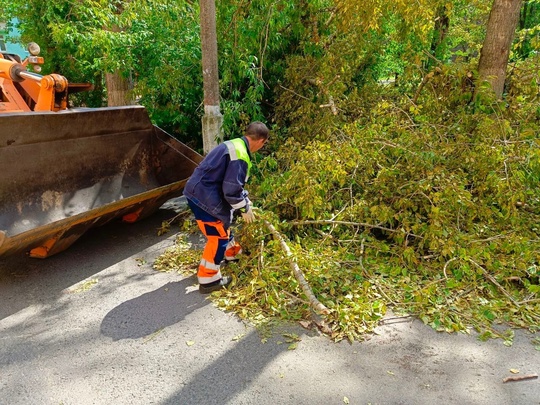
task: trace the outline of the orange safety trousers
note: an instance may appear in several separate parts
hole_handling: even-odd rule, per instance
[[[220,269],[222,260],[234,260],[236,255],[242,252],[241,246],[235,241],[230,229],[225,229],[223,222],[205,212],[193,204],[188,199],[189,205],[193,212],[200,230],[207,239],[199,266],[197,276],[200,284],[207,284],[221,279],[222,277]]]

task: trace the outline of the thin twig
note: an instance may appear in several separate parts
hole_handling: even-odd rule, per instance
[[[524,300],[517,303],[520,305],[522,305],[531,303],[535,303],[540,302],[540,298],[536,298],[538,299],[532,299]]]
[[[297,96],[306,100],[310,100],[309,98],[302,95],[298,93],[291,89],[285,87],[280,84],[279,83],[279,87],[283,88],[282,89],[292,93]]]
[[[374,282],[373,282],[378,292],[386,299],[388,303],[394,306],[398,305],[388,296],[384,290],[378,283]]]
[[[347,205],[345,205],[340,211],[333,216],[331,220],[334,221],[336,217],[338,217],[347,207]]]
[[[281,290],[281,292],[293,300],[307,305],[311,305],[310,304],[309,302],[298,297],[284,290]]]
[[[359,226],[383,230],[394,233],[399,233],[402,231],[398,230],[389,228],[371,224],[366,223],[346,221],[330,220],[304,220],[300,221],[291,221],[290,224],[299,226],[304,225],[309,225],[313,224],[326,225],[328,224],[333,225],[338,225]],[[409,232],[405,234],[421,239],[424,237]]]
[[[267,48],[269,35],[270,18],[273,12],[273,6],[270,6],[268,12],[268,17],[266,23],[264,39],[264,45],[260,51],[260,79],[263,80],[263,69],[265,53]]]
[[[321,242],[321,244],[324,244],[328,238],[329,239],[334,240],[334,241],[339,242],[333,235],[329,234],[326,233],[318,229],[313,230],[324,238]]]
[[[512,381],[522,381],[526,380],[537,379],[539,375],[535,374],[529,374],[531,375],[513,376],[507,377],[503,379],[503,383],[509,382]]]
[[[189,213],[191,212],[188,210],[184,210],[186,211],[183,211],[174,216],[172,219],[165,221],[169,224],[167,225],[171,225],[176,219]]]
[[[473,260],[469,258],[468,260],[482,270],[482,271],[486,278],[487,278],[517,307],[520,308],[520,304],[504,289],[500,283],[498,283],[496,279],[490,274],[480,265]]]
[[[458,258],[459,257],[455,257],[451,259],[446,262],[443,269],[443,274],[444,272],[445,279],[449,279],[448,278],[446,271],[448,265],[453,261],[457,260]]]
[[[365,240],[364,237],[361,242],[359,261],[360,267],[362,270],[363,275],[369,279],[371,279],[372,278],[364,266],[363,261],[363,257],[365,250],[364,244]],[[385,292],[381,286],[375,281],[377,280],[372,280],[372,282],[375,287],[380,294],[386,299],[388,303],[395,306],[396,304]]]
[[[497,235],[483,239],[481,239],[471,240],[470,243],[483,243],[488,242],[506,237],[508,235],[501,234],[499,235]]]
[[[418,315],[410,314],[412,315],[397,316],[393,317],[383,318],[380,322],[381,326],[382,325],[390,323],[396,323],[400,321],[413,318],[413,321],[417,316]]]
[[[415,94],[412,100],[412,103],[416,105],[418,99],[423,89],[428,82],[434,77],[435,73],[434,71],[430,72],[425,76],[417,89]]]
[[[264,249],[264,240],[262,240],[261,243],[261,247],[259,257],[259,271],[262,272],[264,267],[264,259],[263,255]]]

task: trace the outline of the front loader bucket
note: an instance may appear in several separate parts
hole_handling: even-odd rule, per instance
[[[75,109],[55,113],[45,112],[13,113],[0,115],[0,256],[26,251],[33,257],[44,258],[66,249],[91,227],[102,225],[118,217],[131,223],[156,211],[166,200],[181,195],[185,183],[203,157],[152,124],[145,109],[139,106],[92,109]]]

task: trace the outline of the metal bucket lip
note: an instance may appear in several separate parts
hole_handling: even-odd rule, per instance
[[[150,190],[103,205],[78,214],[55,221],[33,228],[33,229],[10,236],[5,230],[0,230],[0,232],[4,234],[6,238],[14,238],[19,236],[23,237],[37,231],[51,227],[55,228],[57,225],[65,223],[69,226],[82,222],[80,220],[97,218],[105,214],[108,214],[119,210],[128,208],[132,205],[145,201],[157,195],[163,194],[163,192],[172,191],[183,187],[187,180],[186,179]]]
[[[40,111],[0,113],[0,125],[4,128],[9,128],[9,130],[0,132],[0,148],[9,148],[17,145],[37,143],[58,140],[77,139],[105,135],[111,135],[137,131],[148,131],[154,133],[156,128],[152,123],[145,108],[141,106],[128,106],[93,108],[76,108],[58,112]]]

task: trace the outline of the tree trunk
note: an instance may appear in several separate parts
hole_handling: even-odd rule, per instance
[[[108,99],[108,106],[121,106],[133,104],[133,101],[130,97],[130,93],[131,87],[130,83],[128,79],[123,77],[118,71],[113,73],[106,73],[106,83]]]
[[[105,79],[107,91],[108,107],[130,105],[134,103],[133,102],[130,91],[132,88],[130,81],[122,75],[120,71],[117,71],[105,74]],[[120,16],[124,10],[124,1],[116,1],[114,13]],[[119,26],[115,25],[109,27],[103,27],[104,30],[118,33],[124,31]]]
[[[503,93],[510,48],[513,40],[519,19],[522,0],[494,0],[487,25],[486,35],[481,52],[478,69],[479,79],[479,83],[486,81],[490,84],[497,98],[501,98]]]

